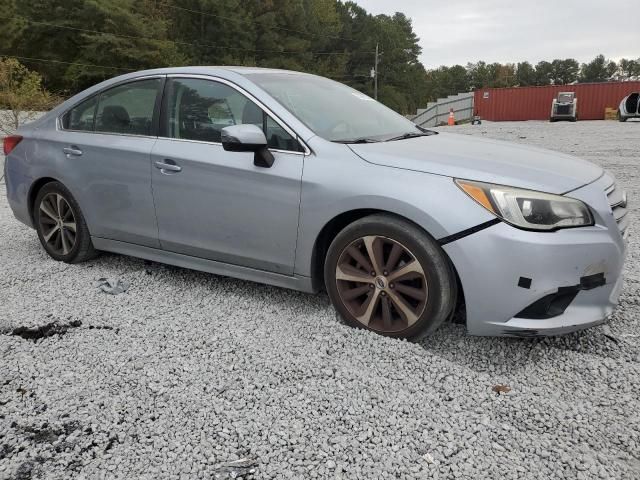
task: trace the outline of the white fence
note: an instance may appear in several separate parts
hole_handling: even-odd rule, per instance
[[[450,110],[452,108],[457,121],[471,120],[473,116],[473,107],[474,95],[472,91],[468,93],[460,93],[456,95],[452,95],[446,98],[441,98],[434,102],[428,102],[426,109],[419,109],[417,113],[411,120],[418,125],[422,127],[431,127],[436,126],[443,122],[447,122]]]

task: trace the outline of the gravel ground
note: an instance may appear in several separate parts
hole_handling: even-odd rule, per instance
[[[512,479],[587,478],[640,479],[640,248],[632,230],[622,303],[607,326],[562,337],[543,339],[509,339],[469,337],[461,326],[448,325],[421,344],[385,338],[339,325],[325,295],[316,296],[105,254],[93,262],[70,266],[49,259],[39,245],[35,233],[13,219],[0,185],[0,369],[0,478],[235,478],[419,478]],[[634,199],[640,198],[640,123],[594,122],[563,123],[527,122],[454,127],[459,132],[534,144],[579,155],[609,168]],[[92,284],[99,277],[118,277],[130,283],[129,291],[117,296],[106,295]],[[33,330],[22,328],[22,336],[8,334],[16,328],[48,325],[37,333],[45,338],[30,340]],[[638,224],[637,199],[631,215]]]

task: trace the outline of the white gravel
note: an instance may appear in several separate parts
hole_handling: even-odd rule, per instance
[[[0,337],[0,478],[26,479],[31,478],[233,478],[237,473],[253,479],[361,478],[640,479],[640,248],[632,226],[625,284],[620,306],[607,326],[563,337],[544,339],[504,339],[469,337],[461,326],[447,326],[422,344],[393,340],[348,328],[338,323],[325,295],[313,296],[113,255],[72,267],[47,258],[33,231],[14,221],[0,185]],[[535,144],[579,155],[608,167],[631,195],[633,222],[638,223],[640,122],[590,122],[567,123],[525,122],[456,127],[456,131]],[[42,326],[55,321],[68,327],[66,333],[34,341],[7,334],[17,327]],[[92,285],[100,277],[125,279],[131,285],[125,293],[112,297]],[[510,392],[495,394],[492,387],[506,384]],[[222,464],[241,459],[240,466],[222,468]]]

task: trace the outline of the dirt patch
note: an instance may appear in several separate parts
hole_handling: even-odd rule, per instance
[[[18,336],[26,340],[33,340],[35,343],[37,340],[57,335],[65,335],[69,329],[80,327],[83,323],[78,320],[65,324],[64,323],[52,322],[42,326],[26,327],[18,327],[12,330],[10,334],[14,336]]]
[[[64,424],[60,427],[54,427],[44,422],[40,427],[30,425],[18,428],[31,440],[36,443],[53,443],[62,435],[68,436],[69,435],[80,428],[80,423],[73,421]]]

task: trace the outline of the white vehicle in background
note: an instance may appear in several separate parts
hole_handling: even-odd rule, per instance
[[[563,120],[575,122],[578,118],[577,113],[577,99],[574,92],[559,92],[556,98],[553,99],[552,104],[550,118],[551,122],[559,121]]]
[[[622,100],[619,106],[617,117],[620,122],[624,122],[630,118],[640,118],[640,93],[635,92],[630,94]]]

